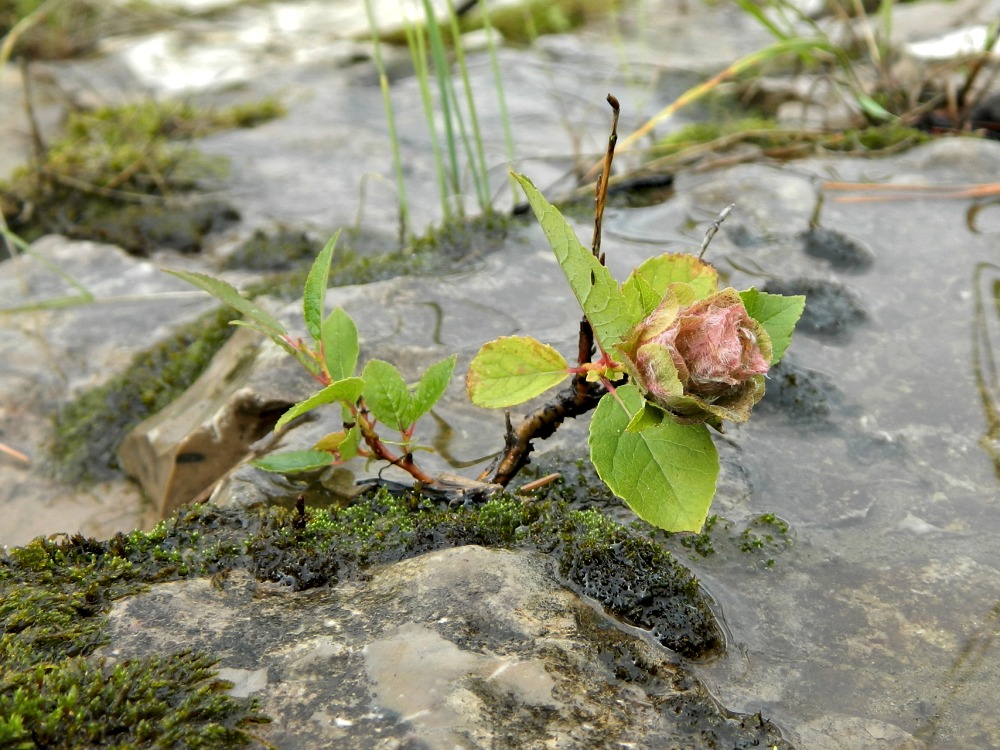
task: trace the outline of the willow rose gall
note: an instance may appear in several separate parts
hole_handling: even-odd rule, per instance
[[[764,377],[770,366],[772,355],[771,341],[763,327],[749,315],[738,292],[730,287],[703,299],[695,300],[693,289],[687,284],[671,284],[658,307],[645,319],[636,325],[616,348],[624,358],[622,364],[646,399],[669,413],[680,423],[707,422],[718,427],[722,419],[738,422],[747,421],[752,407],[764,396]]]

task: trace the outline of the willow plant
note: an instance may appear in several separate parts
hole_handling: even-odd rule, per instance
[[[744,422],[764,394],[766,373],[784,354],[805,302],[803,298],[721,287],[718,272],[699,256],[670,252],[645,260],[620,284],[607,269],[600,246],[602,218],[617,132],[618,101],[608,96],[616,113],[599,186],[591,248],[584,247],[565,218],[524,175],[515,175],[583,312],[576,364],[572,366],[558,350],[529,336],[507,336],[485,343],[471,361],[465,379],[470,401],[484,408],[508,409],[539,397],[569,379],[570,383],[514,426],[508,412],[503,452],[477,479],[484,493],[507,485],[526,463],[534,441],[549,437],[566,419],[593,412],[590,428],[590,458],[600,478],[645,521],[671,531],[699,531],[706,520],[716,487],[720,463],[708,428],[721,430],[723,421]],[[211,293],[245,315],[243,323],[266,334],[302,364],[321,386],[317,393],[292,407],[277,421],[276,430],[315,408],[330,404],[341,411],[340,426],[307,450],[265,456],[254,463],[262,469],[281,472],[311,471],[359,457],[387,463],[405,471],[425,490],[442,490],[451,480],[427,474],[416,461],[415,425],[443,397],[458,360],[454,354],[430,366],[413,384],[390,362],[371,358],[359,371],[360,345],[356,324],[340,306],[326,312],[328,274],[336,237],[321,252],[307,278],[303,296],[303,317],[309,338],[294,337],[274,318],[219,280],[186,271],[171,272]],[[702,252],[728,210],[710,228]]]

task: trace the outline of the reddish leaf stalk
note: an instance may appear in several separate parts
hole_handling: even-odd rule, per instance
[[[359,400],[359,404],[357,412],[357,422],[363,438],[375,458],[382,460],[407,472],[419,482],[430,484],[434,484],[434,478],[418,467],[412,459],[412,454],[408,452],[401,456],[396,456],[382,441],[374,429],[374,422],[369,419],[363,400]]]

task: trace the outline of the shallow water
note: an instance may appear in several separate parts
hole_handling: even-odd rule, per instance
[[[863,717],[893,724],[937,747],[994,747],[1000,744],[995,708],[1000,662],[1000,578],[995,399],[998,383],[993,365],[998,319],[996,204],[937,198],[858,203],[837,202],[838,193],[826,191],[819,224],[853,237],[875,256],[870,268],[833,270],[827,261],[807,256],[800,235],[808,226],[802,215],[783,211],[781,197],[791,185],[809,189],[823,178],[919,181],[929,184],[989,181],[1000,161],[1000,147],[940,142],[893,161],[840,160],[791,164],[779,170],[757,165],[713,177],[682,180],[677,189],[691,206],[708,196],[742,202],[734,216],[751,216],[709,251],[720,266],[758,267],[794,288],[801,277],[831,281],[854,293],[868,317],[823,335],[798,332],[784,364],[823,375],[824,409],[761,405],[753,420],[718,443],[725,463],[741,469],[722,491],[714,509],[733,519],[771,511],[790,523],[796,544],[767,572],[709,558],[697,568],[725,614],[734,647],[725,661],[705,668],[725,705],[748,711],[760,710],[801,734],[803,747],[821,747],[813,731],[834,732],[829,715]],[[677,208],[657,208],[662,226],[679,225]],[[738,288],[765,280],[734,271],[730,281]],[[770,201],[769,219],[758,223],[752,217]],[[612,227],[626,233],[631,222],[622,214]],[[805,407],[818,403],[803,393]]]
[[[843,204],[821,186],[827,178],[931,183],[986,182],[1000,167],[1000,145],[985,142],[941,141],[889,160],[843,159],[745,166],[708,174],[679,176],[674,197],[655,207],[609,211],[604,247],[616,276],[652,253],[696,248],[715,211],[733,201],[738,204],[708,253],[733,286],[778,284],[811,292],[811,310],[751,422],[715,439],[724,465],[714,510],[742,529],[755,515],[774,513],[790,525],[791,547],[747,555],[718,537],[719,554],[702,558],[677,547],[714,599],[730,633],[728,655],[715,663],[695,665],[725,707],[771,717],[802,748],[922,747],[963,748],[1000,745],[993,713],[1000,677],[1000,569],[995,417],[997,381],[991,346],[999,346],[997,227],[988,228],[995,206],[966,200],[925,199]],[[413,371],[457,349],[464,364],[484,338],[527,333],[571,353],[578,314],[538,230],[515,231],[506,246],[462,274],[334,290],[331,296],[353,314],[374,353]],[[454,429],[450,450],[466,460],[501,448],[502,417],[464,406],[459,382],[439,411]],[[820,225],[838,244],[832,260],[807,253],[803,237],[821,195]],[[566,426],[540,449],[583,456],[585,419]],[[602,507],[621,523],[635,518],[616,500]],[[389,316],[375,321],[363,311],[384,305]],[[818,314],[822,298],[833,300],[826,318]]]

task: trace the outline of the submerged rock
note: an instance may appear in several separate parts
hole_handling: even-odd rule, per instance
[[[812,227],[801,235],[804,252],[809,256],[824,260],[828,263],[831,269],[842,272],[859,273],[868,270],[874,262],[874,253],[860,241],[839,231],[820,227]]]
[[[848,287],[838,282],[819,279],[797,278],[793,279],[776,279],[768,281],[764,287],[766,292],[785,295],[801,294],[807,297],[806,307],[797,326],[797,331],[838,342],[846,341],[857,328],[869,320],[869,315],[859,295]]]

